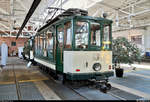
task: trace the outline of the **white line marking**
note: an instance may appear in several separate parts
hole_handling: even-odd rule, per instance
[[[142,69],[149,69],[150,71],[150,65],[145,65],[133,64],[131,66],[127,64],[119,64],[123,67],[134,67]]]
[[[140,74],[134,73],[129,73],[127,74],[138,76],[146,78],[150,78],[150,76]]]
[[[128,92],[135,95],[148,99],[150,99],[150,94],[145,93],[131,88],[129,88],[125,86],[111,82],[110,83],[112,86],[124,91]]]
[[[110,92],[108,92],[109,94],[113,96],[122,100],[126,100],[126,99],[116,95]]]

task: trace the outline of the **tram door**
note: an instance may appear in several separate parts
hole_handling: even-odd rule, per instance
[[[56,38],[57,36],[56,40],[57,38],[56,51],[56,70],[60,72],[63,72],[63,36],[64,32],[63,31],[63,27],[62,26],[58,26],[57,29],[57,34]]]

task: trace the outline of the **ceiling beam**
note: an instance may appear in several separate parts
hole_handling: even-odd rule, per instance
[[[135,13],[131,14],[127,16],[122,17],[118,20],[120,20],[130,17],[128,16],[132,17],[130,16],[135,16],[148,12],[150,12],[150,9],[148,9]]]
[[[131,5],[134,5],[132,6],[137,5],[139,4],[147,1],[148,0],[138,0],[124,7],[121,7],[120,10],[123,10],[131,7]]]
[[[5,11],[5,10],[0,7],[0,12],[4,13],[5,14],[9,15],[9,13]]]
[[[10,30],[10,28],[2,23],[0,23],[0,25],[9,30]]]
[[[22,25],[20,29],[19,30],[18,35],[17,33],[16,40],[18,38],[22,31],[25,26],[32,15],[37,7],[41,1],[42,0],[34,0],[31,6],[31,7],[28,12]]]
[[[101,14],[105,13],[103,12],[105,11],[101,8],[97,9],[96,12],[91,16],[96,17],[99,13],[100,10],[101,12]],[[101,16],[102,16],[102,15],[101,15]]]
[[[93,3],[89,5],[84,9],[88,9],[92,7],[96,4],[102,1],[103,0],[98,0],[96,1],[92,0],[93,2]]]
[[[25,10],[25,12],[28,12],[29,9],[27,8],[21,0],[16,0]]]
[[[0,29],[1,32],[3,32],[9,36],[9,35],[10,34],[5,31]]]

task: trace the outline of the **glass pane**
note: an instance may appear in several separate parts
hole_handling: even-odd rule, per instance
[[[38,43],[38,36],[36,36],[35,39],[35,53],[38,49],[37,50]]]
[[[46,32],[43,33],[43,39],[42,37],[43,41],[43,53],[45,57],[47,57],[46,44]]]
[[[47,43],[47,48],[48,54],[50,58],[53,58],[53,38],[52,33],[49,29],[47,32],[47,40],[48,38]]]
[[[32,40],[30,38],[30,45],[32,48]]]
[[[91,23],[91,45],[101,46],[100,35],[100,24],[98,23]]]
[[[75,33],[75,45],[76,43],[75,47],[77,48],[81,48],[84,49],[88,47],[88,24],[89,23],[85,22],[78,21],[77,23],[76,21],[76,25],[75,28],[76,26]]]
[[[109,42],[110,41],[109,36],[109,26],[105,26],[107,27],[104,27],[104,41],[108,41]]]
[[[71,22],[68,22],[64,24],[64,47],[67,48],[71,48],[72,40],[72,35]]]
[[[111,42],[110,41],[110,26],[105,26],[104,28],[104,32],[103,45],[103,49],[109,49],[110,47]]]
[[[60,27],[57,29],[58,33],[58,41],[59,43],[63,43],[63,29],[64,28]]]
[[[41,33],[39,39],[40,47],[39,45],[40,51],[40,55],[42,53],[43,43],[43,39],[42,41],[43,38]]]

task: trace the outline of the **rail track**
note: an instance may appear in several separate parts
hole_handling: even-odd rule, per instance
[[[21,96],[19,84],[17,80],[15,71],[14,66],[14,64],[10,64],[13,66],[13,71],[15,82],[17,94],[18,100],[21,100]]]
[[[81,98],[81,100],[89,100],[93,99],[84,95],[82,94],[84,93],[80,93],[80,92],[76,90],[79,88],[74,88],[72,85],[68,84],[62,84],[62,81],[60,80],[56,80],[48,73],[41,69],[40,71],[46,75],[48,78],[49,76],[49,81],[51,81],[57,84],[63,85],[69,89]],[[100,90],[96,89],[100,92],[99,93],[107,95],[105,94],[107,94],[113,97],[114,97],[115,100],[128,100],[124,98],[114,94],[109,91],[106,93],[102,93]],[[91,89],[87,86],[83,86],[86,87],[87,89]],[[87,91],[89,90],[84,90]],[[108,99],[103,99],[106,100]],[[57,91],[59,91],[58,89]],[[60,95],[59,97],[61,97]],[[96,98],[95,100],[97,100]]]

